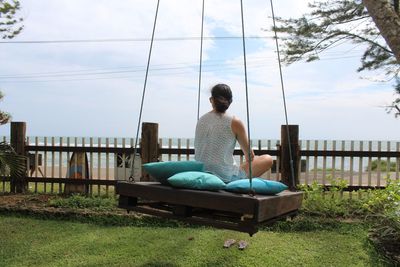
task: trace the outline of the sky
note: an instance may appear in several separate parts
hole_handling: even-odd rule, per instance
[[[137,128],[140,105],[156,5],[157,0],[84,0],[20,0],[22,8],[19,14],[24,18],[24,30],[13,41],[90,40],[91,42],[33,43],[0,43],[0,88],[5,96],[0,105],[0,109],[11,113],[14,121],[26,121],[28,136],[126,137],[135,137]],[[399,140],[400,121],[382,107],[389,104],[395,98],[392,84],[375,82],[368,78],[368,74],[355,72],[360,64],[361,47],[345,44],[321,55],[321,60],[311,63],[296,63],[282,68],[289,124],[299,124],[301,139],[354,140]],[[159,122],[159,137],[193,138],[197,117],[197,104],[199,69],[200,43],[199,37],[201,30],[201,0],[161,0],[157,22],[144,103],[142,122]],[[280,139],[280,125],[285,124],[283,101],[276,50],[270,29],[272,24],[270,2],[263,0],[243,0],[245,36],[262,38],[246,38],[246,46],[251,138]],[[200,103],[200,114],[210,111],[210,88],[216,83],[226,83],[232,88],[234,100],[228,112],[246,122],[245,81],[244,76],[242,39],[238,38],[223,39],[207,38],[203,45],[203,66]],[[222,0],[207,0],[205,6],[204,37],[241,37],[240,1]],[[307,1],[279,0],[274,3],[275,15],[282,17],[297,17],[307,11]],[[0,135],[9,135],[9,125],[0,126]]]

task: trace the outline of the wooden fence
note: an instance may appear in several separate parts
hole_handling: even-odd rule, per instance
[[[290,137],[288,142],[283,132],[280,140],[254,140],[252,145],[256,155],[269,154],[274,157],[275,166],[262,177],[269,179],[286,181],[282,174],[288,171],[288,158],[285,149],[290,142],[294,153],[295,184],[306,184],[317,183],[326,186],[330,186],[333,180],[341,179],[347,182],[349,190],[356,190],[362,188],[377,188],[386,186],[386,178],[400,180],[400,142],[378,141],[355,141],[295,140]],[[66,185],[83,185],[86,194],[112,194],[117,180],[127,180],[131,173],[130,159],[133,154],[134,139],[128,138],[120,138],[34,137],[20,137],[24,142],[23,152],[27,156],[27,174],[25,181],[29,190],[34,192],[63,193]],[[137,151],[136,164],[157,160],[167,161],[176,160],[194,160],[193,139],[160,139],[157,134],[150,135],[158,143],[156,149],[153,142],[148,142],[148,134],[142,134],[141,146]],[[71,178],[67,175],[70,171],[72,153],[84,153],[87,158],[87,176],[82,179]],[[2,177],[0,181],[0,192],[7,192],[11,190],[10,177]],[[146,175],[139,168],[134,172],[135,180],[146,179]],[[242,162],[244,157],[238,147],[234,153],[238,162]],[[11,132],[19,132],[15,129],[22,126],[15,122]],[[299,138],[295,127],[294,138]],[[10,142],[5,136],[2,141]],[[11,137],[12,143],[17,141]]]

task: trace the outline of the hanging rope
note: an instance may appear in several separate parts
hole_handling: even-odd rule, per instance
[[[153,44],[156,25],[159,7],[160,0],[158,0],[156,9],[155,16],[152,33],[148,57],[146,70],[144,84],[142,94],[140,110],[137,127],[136,137],[135,140],[133,156],[131,160],[131,173],[129,179],[129,181],[134,181],[134,168],[135,160],[137,152],[137,148],[139,136],[139,131],[142,118],[142,114],[144,103],[145,94],[146,90],[148,74],[149,70],[151,56]]]
[[[289,131],[289,125],[287,111],[285,92],[284,85],[282,69],[281,62],[279,46],[276,27],[274,9],[272,0],[270,0],[272,14],[273,24],[274,33],[276,48],[277,52],[279,69],[280,75],[280,79],[282,92],[284,108],[286,126],[287,138],[289,139],[290,136]],[[291,174],[291,180],[293,188],[295,188],[294,173],[293,158],[290,140],[289,141],[289,155]]]
[[[249,104],[248,90],[247,73],[247,69],[246,52],[244,24],[244,22],[243,1],[241,0],[241,15],[242,33],[243,53],[244,68],[245,82],[246,100],[247,120],[248,141],[248,155],[249,163],[248,161],[249,167],[249,172],[250,190],[250,194],[254,194],[252,184],[252,170],[251,145],[250,125]]]
[[[198,88],[198,96],[197,115],[197,120],[199,120],[200,114],[200,97],[201,89],[202,71],[202,60],[203,42],[203,35],[204,17],[204,5],[205,1],[203,0],[202,3],[202,12],[201,31],[201,37],[200,50],[199,69]]]

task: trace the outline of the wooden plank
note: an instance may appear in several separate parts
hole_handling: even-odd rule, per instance
[[[332,156],[332,169],[331,176],[332,174],[332,179],[336,179],[336,157],[334,156]],[[336,151],[336,141],[335,139],[332,143],[332,150],[335,151]]]
[[[361,186],[363,183],[363,159],[361,156],[359,159],[358,178],[358,186]],[[363,150],[363,141],[360,141],[359,144],[359,148],[362,152]],[[361,199],[362,195],[360,191],[357,198]]]
[[[94,161],[93,152],[90,152],[89,157],[90,167],[89,165],[90,170],[89,175],[90,179],[93,179],[93,170],[94,166],[93,168]],[[89,189],[89,193],[91,197],[93,194],[93,185],[90,185]],[[93,137],[90,137],[89,142],[90,147],[93,147],[94,143],[93,142]]]
[[[127,160],[126,154],[122,154],[122,164],[123,162],[122,166],[124,171],[123,176],[123,180],[125,180],[125,182],[128,178],[126,162]],[[126,140],[124,137],[122,140],[122,147],[125,148],[126,146]],[[117,168],[117,164],[116,166],[117,161],[118,160],[114,159],[115,164],[114,168]],[[117,156],[116,154],[115,156]]]
[[[37,150],[35,153],[35,175],[36,179],[38,177],[39,163],[39,154]],[[38,186],[37,182],[35,182],[34,187],[34,192],[37,193],[38,191]],[[35,140],[35,144],[38,145],[39,141],[38,137],[36,135]]]
[[[350,186],[354,186],[354,181],[353,177],[354,171],[353,167],[354,163],[354,157],[350,157],[350,179],[349,177],[350,181],[349,182]],[[351,140],[350,145],[350,150],[353,151],[354,151],[354,142],[355,141]],[[351,191],[349,195],[350,199],[352,198],[352,194]]]
[[[377,170],[377,186],[380,186],[381,184],[381,157],[379,156],[377,160],[377,167],[378,165],[376,172]],[[382,143],[381,141],[378,141],[378,151],[381,151]]]
[[[158,123],[148,123],[144,122],[142,125],[142,133],[141,150],[142,148],[141,154],[142,164],[153,162],[157,161],[159,156],[158,137]],[[141,181],[149,181],[153,180],[149,174],[142,167],[142,174]]]
[[[106,160],[105,158],[106,164],[106,180],[109,180],[109,167],[110,169],[109,162],[109,152],[106,152]],[[106,148],[109,148],[110,146],[110,139],[108,138],[106,138]],[[106,186],[106,194],[108,197],[109,188],[110,187]],[[115,137],[114,140],[114,147],[117,147],[117,141]]]
[[[388,175],[390,171],[390,157],[387,157],[386,171]],[[391,151],[391,142],[389,141],[387,141],[387,151]]]
[[[298,209],[301,206],[302,192],[292,192],[286,191],[274,196],[269,196],[257,195],[253,197],[246,194],[238,194],[222,191],[217,192],[174,188],[162,185],[156,182],[144,182],[136,183],[118,182],[116,189],[118,194],[125,196],[163,202],[178,205],[184,205],[197,208],[202,208],[242,214],[247,214],[253,217],[256,221],[261,222]]]
[[[54,177],[55,175],[55,153],[53,150],[51,153],[51,177]],[[53,137],[51,137],[51,146],[54,147],[55,145],[55,138]],[[54,183],[51,183],[50,189],[51,193],[54,193]]]
[[[156,209],[150,207],[144,206],[127,206],[126,209],[142,213],[160,217],[170,219],[174,219],[186,222],[187,223],[207,226],[211,226],[215,228],[225,229],[243,232],[247,233],[251,236],[257,232],[258,228],[256,224],[252,222],[240,221],[234,222],[218,220],[216,218],[198,217],[184,217],[175,215],[172,213],[164,210]],[[119,207],[124,208],[123,205]]]
[[[320,150],[316,149],[314,150],[301,150],[300,153],[301,156],[317,157],[324,157],[322,156],[330,157],[334,156],[339,157],[390,157],[395,158],[400,157],[400,151],[357,151],[335,150]],[[52,152],[50,151],[61,152],[59,151],[68,152],[82,152],[105,153],[118,153],[133,154],[134,150],[133,148],[125,148],[119,147],[115,148],[111,147],[110,148],[100,147],[87,147],[63,146],[47,147],[40,145],[30,145],[26,147],[26,151],[35,152],[45,151]],[[188,149],[184,148],[180,149],[170,147],[172,148],[163,148],[159,150],[160,154],[169,155],[187,154],[194,155],[194,149]],[[268,154],[272,156],[280,156],[279,150],[262,149],[264,150],[254,150],[255,155],[259,155]],[[239,149],[234,149],[234,155],[242,155],[242,151]],[[141,153],[141,148],[138,148],[137,153]],[[168,140],[172,143],[172,138]],[[170,157],[168,160],[172,160]]]
[[[159,150],[161,151],[163,147],[163,139],[161,138],[159,138]],[[164,161],[162,159],[162,153],[160,152],[158,160],[160,161]]]
[[[314,163],[313,168],[314,166],[313,173],[313,181],[318,181],[317,177],[318,163],[318,158],[315,154],[314,157]],[[318,148],[319,143],[318,140],[315,140],[314,145],[314,149],[317,150]]]
[[[178,152],[179,150],[178,155],[178,161],[181,161],[181,150],[182,152],[181,143],[181,138],[178,138]]]
[[[43,169],[44,167],[43,174],[44,172],[44,177],[48,177],[47,172],[47,157],[48,153],[45,149],[44,154],[44,165]],[[44,193],[46,193],[47,185],[45,182],[43,186]],[[44,137],[44,146],[47,147],[47,137]]]
[[[159,152],[162,154],[168,154],[168,161],[171,161],[172,159],[172,153],[170,151],[172,148],[172,140],[170,137],[168,140],[168,145],[169,151],[164,151],[162,150],[164,149],[160,149],[163,151]],[[193,149],[193,153],[194,155],[194,151]]]
[[[372,166],[372,159],[370,155],[368,158],[368,186],[371,186],[371,182]],[[368,150],[371,151],[372,149],[372,141],[369,141],[368,144]]]
[[[277,195],[273,196],[263,196],[258,198],[258,222],[266,221],[277,217],[281,215],[289,213],[300,209],[303,197],[303,192],[294,192],[284,191]]]
[[[150,200],[165,202],[172,204],[184,204],[188,206],[200,208],[205,208],[223,211],[233,212],[247,214],[253,214],[255,206],[257,202],[255,198],[244,194],[235,194],[223,191],[216,192],[173,188],[169,186],[161,185],[157,182],[143,182],[137,183],[119,182],[116,187],[117,193],[121,195],[140,198]]]
[[[59,167],[58,176],[60,179],[63,175],[62,176],[62,172],[63,160],[62,162],[63,156],[62,158],[63,152],[59,152]],[[63,193],[62,192],[62,184],[60,183],[57,185],[59,186],[58,191],[59,194]],[[63,146],[63,137],[60,137],[59,140],[59,145],[62,146]]]
[[[323,156],[323,160],[322,173],[322,184],[325,185],[326,183],[326,171],[327,161],[327,157],[325,156]],[[323,143],[323,150],[327,150],[327,140],[324,140]]]
[[[290,190],[294,190],[299,183],[298,171],[299,167],[300,160],[299,145],[299,125],[282,125],[281,128],[281,176],[282,182],[289,186]]]
[[[25,146],[26,148],[26,123],[24,122],[11,122],[10,131],[10,143],[17,155],[25,156],[26,151]],[[25,193],[28,189],[28,185],[24,179],[19,179],[15,177],[13,177],[10,187],[12,193]],[[25,170],[26,173],[27,167],[28,166],[24,166]]]
[[[309,183],[309,175],[310,161],[310,157],[308,156],[306,156],[306,165],[305,180],[305,184],[308,185]],[[310,140],[306,140],[306,149],[309,150],[310,148]]]
[[[83,171],[82,172],[83,174],[87,174],[85,178],[86,179],[90,179],[90,175],[89,170],[90,170],[88,164],[87,154],[85,152],[84,158],[83,156],[82,161],[81,163],[83,167]],[[86,196],[90,195],[89,194],[90,189],[89,188],[87,185],[85,185],[84,190]],[[83,136],[82,138],[82,146],[85,147],[86,147],[86,140]]]
[[[66,158],[66,174],[65,174],[67,178],[67,175],[70,171],[69,161],[70,157],[70,153],[71,152],[67,151]],[[70,137],[67,137],[67,145],[69,148],[70,144]],[[64,193],[65,191],[65,187],[63,191]]]
[[[101,161],[101,154],[99,151],[97,154],[97,162],[98,166],[97,175],[97,179],[101,179],[101,166],[102,168]],[[102,139],[100,138],[98,138],[98,145],[97,143],[98,148],[101,148],[102,146]],[[99,197],[101,194],[101,188],[99,184],[97,187],[97,193]]]
[[[267,172],[266,177],[267,179],[271,179],[271,174],[272,172],[270,168]],[[271,140],[268,140],[267,143],[267,149],[270,150],[271,146]],[[259,149],[262,150],[262,149],[263,148]],[[269,155],[271,155],[270,153]]]
[[[190,140],[188,137],[186,140],[186,147],[187,151],[190,149]],[[190,159],[190,153],[187,152],[186,154],[186,160],[189,161]]]

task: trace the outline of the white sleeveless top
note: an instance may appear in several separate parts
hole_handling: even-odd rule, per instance
[[[207,113],[200,118],[197,123],[195,135],[195,160],[200,161],[204,163],[205,171],[211,172],[217,175],[225,182],[230,182],[233,175],[238,175],[239,171],[239,167],[236,163],[233,154],[236,143],[236,138],[231,127],[233,117],[226,114],[222,114],[210,111],[212,112]]]

